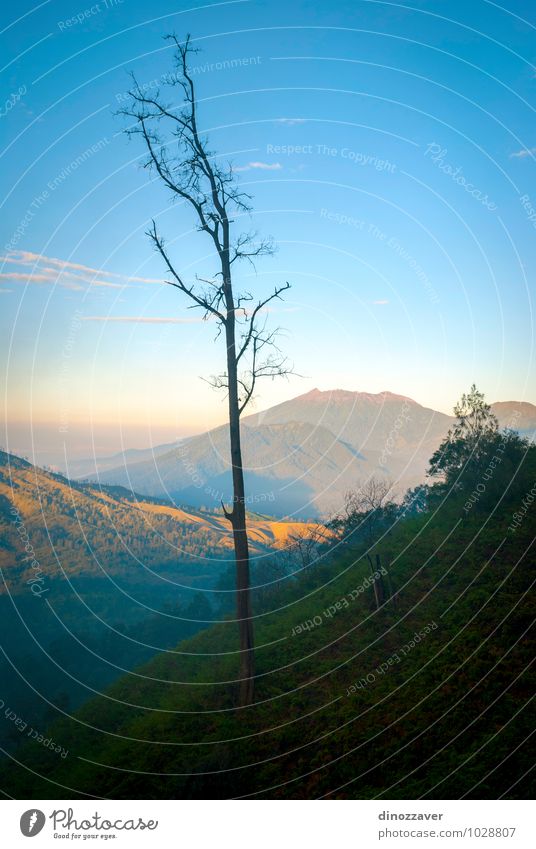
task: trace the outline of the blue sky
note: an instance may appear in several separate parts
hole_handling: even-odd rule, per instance
[[[216,152],[234,161],[241,184],[254,195],[253,226],[275,239],[277,255],[239,272],[236,283],[261,294],[286,279],[293,288],[269,318],[286,329],[283,345],[301,377],[262,386],[256,402],[259,409],[317,387],[377,392],[387,389],[446,412],[474,380],[491,400],[536,400],[533,335],[536,223],[534,9],[530,2],[420,2],[409,5],[366,1],[182,3],[74,2],[23,3],[3,13],[1,103],[3,199],[0,290],[3,372],[10,447],[29,450],[31,421],[36,442],[55,451],[66,439],[75,453],[98,451],[168,439],[216,425],[225,419],[225,401],[199,378],[218,371],[223,351],[209,324],[199,322],[176,291],[159,283],[164,272],[143,231],[155,217],[183,274],[208,274],[213,267],[209,249],[186,207],[171,204],[165,190],[138,166],[143,150],[121,132],[126,122],[114,114],[123,104],[131,70],[148,87],[172,69],[172,52],[161,36],[190,32],[201,51],[194,59],[201,125]]]

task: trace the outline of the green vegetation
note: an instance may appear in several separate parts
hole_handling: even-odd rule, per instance
[[[102,695],[52,726],[49,735],[70,753],[63,759],[39,743],[29,742],[18,754],[21,766],[10,768],[6,791],[17,798],[98,797],[127,798],[221,798],[245,796],[288,798],[462,798],[532,797],[530,736],[533,732],[533,631],[534,531],[533,508],[536,480],[536,447],[511,432],[499,432],[489,415],[473,417],[477,435],[453,428],[432,460],[435,484],[412,491],[398,507],[386,498],[374,509],[354,499],[352,507],[338,518],[338,537],[320,559],[265,589],[261,604],[256,605],[257,661],[256,704],[242,709],[234,708],[237,640],[232,620],[201,632],[119,680]],[[381,595],[370,575],[379,563],[383,582]]]

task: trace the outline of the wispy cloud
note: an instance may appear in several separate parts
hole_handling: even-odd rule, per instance
[[[14,270],[6,270],[0,273],[0,277],[16,281],[23,281],[29,284],[53,284],[75,291],[84,291],[88,286],[123,289],[133,282],[152,284],[162,284],[163,279],[134,276],[113,272],[28,251],[19,250],[11,252],[4,256],[0,256],[0,264],[16,266]],[[27,271],[21,271],[25,268],[31,269]]]
[[[27,280],[29,276],[28,273],[14,272],[10,272],[4,273],[0,273],[0,278],[6,279],[17,280]],[[33,276],[36,282],[41,282],[48,281],[51,277],[47,274],[35,274]]]
[[[83,316],[80,320],[91,322],[106,322],[152,324],[191,324],[200,323],[204,321],[203,317],[195,318],[149,317],[143,316]]]
[[[260,161],[255,161],[247,163],[245,166],[239,166],[234,168],[234,171],[240,172],[247,171],[252,169],[269,170],[278,170],[282,169],[282,165],[278,162],[274,163],[268,163]]]
[[[203,317],[201,314],[196,317],[162,317],[140,316],[109,316],[105,315],[81,316],[80,320],[88,322],[100,322],[107,323],[109,322],[131,324],[198,324],[216,320],[212,317]],[[280,308],[264,307],[259,313],[269,313],[274,312],[284,313],[298,311],[297,307]],[[241,308],[239,312],[245,318],[251,314],[245,309]]]
[[[387,305],[389,302],[389,300],[385,299],[381,299],[377,300],[374,300],[372,303],[375,305]]]
[[[284,124],[290,126],[306,123],[307,119],[303,118],[297,118],[283,117],[281,118],[275,119],[275,123]]]
[[[536,154],[536,147],[529,148],[524,148],[516,152],[511,153],[509,158],[523,158],[533,156]]]
[[[83,291],[88,287],[80,284],[71,279],[65,279],[59,280],[57,270],[53,275],[49,273],[42,273],[20,272],[12,271],[14,272],[4,272],[0,273],[0,278],[16,282],[18,281],[33,284],[44,284],[57,283],[63,287],[73,291]]]

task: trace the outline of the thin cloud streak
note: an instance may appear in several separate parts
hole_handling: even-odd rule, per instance
[[[202,318],[179,318],[157,317],[133,316],[82,316],[80,320],[91,322],[104,322],[152,324],[194,324],[201,323],[205,320]]]
[[[152,284],[162,284],[166,282],[161,278],[153,278],[122,274],[92,267],[28,251],[19,250],[11,252],[4,256],[0,256],[0,262],[26,267],[31,265],[36,269],[36,273],[30,272],[23,274],[15,272],[11,274],[7,272],[1,275],[13,279],[26,279],[28,283],[37,282],[48,282],[71,288],[62,278],[66,278],[96,286],[101,286],[113,288],[123,288],[132,282]],[[114,283],[102,277],[124,282]],[[46,280],[44,274],[48,275]]]
[[[0,272],[0,278],[12,281],[21,281],[34,284],[46,284],[59,282],[56,277],[52,278],[50,274],[37,274],[14,272]],[[59,285],[72,291],[84,291],[84,286],[79,285],[75,282],[69,281],[61,281]],[[58,275],[56,271],[54,275]]]
[[[268,170],[281,170],[283,166],[279,162],[273,163],[268,163],[259,161],[250,162],[244,166],[239,166],[234,168],[234,171],[239,172],[243,172],[248,171],[253,169]]]
[[[307,119],[303,118],[296,118],[284,117],[282,118],[275,119],[275,123],[284,124],[290,126],[306,123]]]
[[[40,269],[38,273],[30,272],[0,272],[0,278],[7,279],[13,281],[20,281],[30,284],[56,284],[61,287],[74,291],[85,291],[86,286],[80,284],[85,283],[91,286],[99,287],[118,288],[120,289],[125,288],[125,284],[118,283],[102,280],[86,279],[82,276],[69,272],[62,272],[55,269]]]
[[[529,149],[525,148],[511,154],[510,153],[510,158],[520,158],[533,157],[536,153],[536,146]]]

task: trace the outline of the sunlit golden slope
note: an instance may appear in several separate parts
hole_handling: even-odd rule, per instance
[[[232,538],[229,524],[219,512],[211,513],[147,499],[140,500],[118,487],[101,489],[93,484],[79,484],[34,466],[17,457],[0,452],[0,522],[2,537],[0,564],[7,585],[11,591],[20,588],[37,575],[55,578],[71,574],[104,576],[118,574],[145,577],[148,570],[157,574],[185,564],[198,564],[200,576],[221,570],[221,559],[232,560]],[[281,549],[292,543],[292,537],[306,535],[316,527],[307,523],[274,521],[250,513],[249,526],[252,554],[266,553],[269,548]]]

